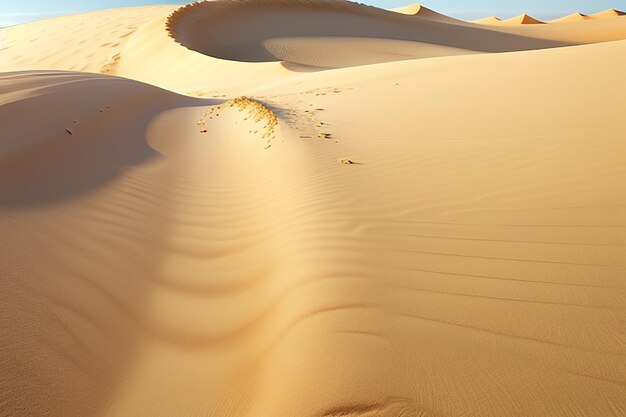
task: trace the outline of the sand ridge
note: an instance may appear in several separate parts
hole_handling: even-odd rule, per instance
[[[449,21],[453,21],[460,22],[458,20],[437,12],[422,5],[418,3],[415,3],[410,5],[402,7],[391,9],[392,11],[408,15],[421,17],[438,20]]]
[[[481,24],[489,25],[487,24],[495,25],[500,23],[501,19],[496,16],[489,16],[487,17],[471,21],[474,23]]]
[[[612,18],[622,16],[626,14],[625,12],[619,10],[613,9],[609,9],[589,15],[590,18],[595,19],[601,19]]]
[[[525,25],[544,24],[545,22],[539,20],[529,15],[525,14],[521,14],[507,19],[501,19],[495,16],[492,16],[472,21],[476,23],[487,25],[497,25],[510,26]]]
[[[585,20],[605,19],[623,16],[625,13],[615,9],[609,9],[588,15],[575,12],[565,16],[546,21],[542,21],[526,14],[522,14],[517,16],[506,19],[501,19],[495,16],[491,16],[471,21],[474,23],[489,25],[503,25],[510,26],[532,24],[536,24],[549,23],[554,24],[575,22],[579,22]]]
[[[523,14],[504,20],[501,23],[505,25],[516,25],[539,24],[543,24],[544,22],[526,14]]]
[[[226,1],[193,3],[177,10],[168,17],[166,27],[172,38],[187,48],[216,58],[246,62],[272,62],[278,61],[329,68],[398,60],[483,52],[502,52],[564,46],[564,42],[493,31],[487,29],[433,19],[420,19],[355,3],[336,0],[274,0],[270,2],[254,0],[224,0]],[[345,63],[347,54],[355,56]]]
[[[548,23],[562,23],[577,22],[590,19],[592,17],[576,12],[560,18],[549,20]]]
[[[243,48],[229,49],[231,57],[245,61],[233,61],[209,55],[223,46],[222,33],[214,38],[220,40],[208,49],[199,49],[210,54],[204,55],[181,47],[164,27],[180,20],[177,37],[192,27],[185,19],[188,9],[199,13],[187,20],[200,22],[200,29],[203,40],[207,27],[215,26],[215,16],[210,12],[221,3],[220,10],[246,10],[254,16],[255,3],[227,1],[194,4],[174,13],[175,7],[165,6],[146,9],[146,13],[134,12],[125,14],[122,19],[109,19],[114,11],[88,14],[94,33],[83,38],[63,29],[74,17],[50,20],[50,24],[45,23],[52,45],[59,45],[59,50],[51,49],[51,55],[40,54],[37,48],[16,48],[14,42],[21,37],[27,43],[40,42],[36,29],[45,22],[37,22],[0,30],[0,34],[6,37],[9,47],[0,52],[0,70],[15,70],[24,65],[34,69],[84,69],[88,71],[115,74],[146,82],[183,94],[205,97],[220,96],[226,93],[232,97],[248,94],[255,84],[280,82],[305,72],[407,59],[537,48],[613,40],[626,38],[626,31],[620,19],[599,19],[565,25],[535,25],[487,26],[489,31],[477,31],[471,23],[456,21],[444,22],[383,11],[357,5],[340,7],[347,15],[335,16],[339,37],[317,32],[317,36],[302,37],[299,28],[285,28],[287,37],[266,39],[267,35],[257,36],[253,25],[244,25],[255,39]],[[114,31],[126,18],[134,30],[120,42],[98,42]],[[225,15],[218,23],[229,26],[220,32],[229,33],[233,43],[241,44],[237,21]],[[95,51],[80,59],[75,55],[69,61],[49,58],[61,55],[64,47]],[[286,5],[281,13],[270,12],[266,21],[277,21],[273,28],[291,19],[290,8]],[[365,29],[358,23],[363,13],[376,22]],[[323,19],[327,26],[326,11],[314,19],[308,14],[301,16],[305,23]],[[343,30],[352,20],[360,28]],[[259,59],[270,61],[246,65],[246,61]],[[334,7],[331,1],[321,9],[330,11]],[[315,10],[315,1],[306,7]],[[101,55],[99,45],[107,45]],[[405,27],[398,35],[397,26]],[[212,77],[203,77],[208,72],[212,73]]]

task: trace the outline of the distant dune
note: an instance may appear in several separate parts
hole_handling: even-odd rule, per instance
[[[541,24],[545,23],[533,17],[526,14],[522,14],[511,18],[501,21],[502,24],[507,25],[516,25],[537,24]]]
[[[503,20],[495,16],[491,16],[473,21],[475,23],[490,25],[496,25],[509,26],[522,25],[541,24],[546,23],[526,14],[522,14],[517,16],[506,19]]]
[[[399,13],[431,19],[445,21],[458,21],[458,20],[434,11],[420,4],[415,3],[410,5],[402,7],[391,9],[393,11]]]
[[[577,22],[585,20],[591,19],[591,17],[580,13],[573,13],[566,16],[548,21],[550,23],[562,23]]]
[[[487,17],[471,21],[474,23],[483,24],[488,24],[495,25],[500,24],[502,20],[499,18],[495,16],[489,16]]]
[[[601,19],[612,18],[621,16],[625,15],[625,13],[621,11],[614,9],[610,9],[603,11],[589,15],[590,18],[597,19]]]
[[[0,417],[485,417],[490,416],[619,417],[626,408],[626,151],[622,122],[626,99],[626,18],[616,11],[570,16],[539,24],[526,15],[500,21],[496,16],[471,23],[453,19],[418,4],[392,11],[336,0],[219,0],[188,5],[113,9],[0,28]]]
[[[614,9],[610,9],[589,15],[586,15],[576,12],[570,14],[565,16],[544,22],[526,14],[522,14],[508,19],[501,19],[495,16],[491,16],[471,21],[474,23],[489,25],[506,25],[510,26],[517,25],[533,24],[552,23],[564,23],[579,22],[585,20],[605,19],[610,18],[623,16],[625,13]]]

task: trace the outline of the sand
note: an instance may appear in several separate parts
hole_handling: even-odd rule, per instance
[[[501,21],[500,24],[505,25],[517,25],[538,24],[543,24],[543,22],[533,17],[526,14],[523,14]]]
[[[443,14],[437,12],[422,5],[418,3],[414,3],[406,6],[392,9],[390,10],[398,13],[432,19],[444,21],[448,21],[461,22],[460,20],[452,18]]]
[[[585,20],[592,19],[592,17],[579,13],[576,12],[559,18],[553,19],[548,21],[548,23],[562,23],[577,22]]]
[[[588,15],[575,12],[565,16],[546,21],[542,21],[526,14],[523,14],[506,19],[502,19],[496,16],[491,16],[471,21],[474,23],[486,25],[509,26],[549,23],[562,23],[579,22],[585,20],[600,20],[623,16],[626,13],[615,9],[609,9]]]
[[[534,25],[488,26],[321,0],[262,2],[249,1],[199,3],[183,9],[167,6],[111,10],[48,20],[0,29],[0,399],[0,416],[196,417],[623,416],[626,411],[626,178],[623,122],[626,92],[626,20],[622,17]]]

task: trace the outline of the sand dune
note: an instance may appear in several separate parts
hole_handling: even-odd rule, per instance
[[[261,62],[284,61],[296,64],[332,68],[399,60],[481,52],[502,52],[514,50],[540,49],[565,45],[559,42],[491,31],[484,29],[429,19],[416,20],[411,17],[354,3],[336,0],[319,0],[296,2],[289,0],[274,0],[270,2],[255,0],[195,3],[182,8],[171,15],[168,20],[168,29],[175,40],[189,49],[217,58],[247,62]],[[304,38],[314,40],[306,43],[299,42]]]
[[[283,417],[622,416],[626,408],[626,176],[621,112],[626,106],[626,39],[626,20],[622,17],[556,24],[483,27],[375,9],[355,4],[295,0],[288,2],[209,2],[178,9],[169,6],[112,10],[43,21],[0,30],[0,141],[0,416],[187,417]],[[119,45],[98,47],[119,24],[131,31],[109,35]],[[85,29],[66,30],[84,20]]]
[[[579,13],[576,12],[563,17],[547,21],[549,22],[547,23],[564,23],[577,22],[590,19],[591,17],[588,16],[583,14]]]
[[[82,416],[96,415],[114,396],[136,349],[137,326],[134,320],[146,294],[142,289],[136,267],[130,259],[120,260],[118,250],[131,242],[127,236],[152,230],[151,220],[136,217],[143,202],[130,208],[128,197],[121,192],[106,204],[96,196],[136,167],[158,164],[159,155],[144,139],[145,128],[159,112],[194,101],[150,86],[119,78],[66,72],[21,72],[0,74],[0,215],[2,262],[0,322],[2,328],[0,392],[2,415],[21,416],[27,415]],[[119,248],[105,243],[122,228],[127,230],[119,236]],[[93,196],[79,202],[85,194]],[[110,202],[113,212],[105,206]]]
[[[526,14],[523,14],[502,20],[494,16],[488,17],[474,21],[475,23],[491,25],[500,25],[507,26],[520,25],[539,24],[543,24],[544,22]]]
[[[499,18],[495,16],[489,16],[487,17],[471,21],[474,23],[489,25],[495,25],[500,24],[502,20]]]
[[[536,38],[558,42],[580,45],[626,39],[626,21],[624,17],[619,17],[612,19],[591,19],[575,22],[569,22],[566,24],[555,23],[551,24],[502,24],[495,22],[484,24],[478,27],[490,28],[491,30],[528,37]]]
[[[83,69],[87,71],[115,74],[149,83],[183,94],[201,96],[240,95],[250,91],[261,83],[274,82],[296,76],[302,72],[407,59],[491,52],[502,52],[598,42],[626,38],[626,26],[618,19],[590,21],[583,26],[523,25],[477,27],[468,23],[417,18],[354,4],[337,6],[332,0],[319,5],[309,1],[307,8],[265,2],[264,11],[257,12],[258,5],[253,1],[242,2],[212,2],[196,4],[173,13],[174,6],[147,7],[144,15],[136,8],[116,19],[114,10],[88,14],[89,32],[79,21],[80,15],[16,26],[1,31],[7,45],[0,53],[0,70],[13,71],[23,68],[68,70]],[[104,42],[109,32],[125,36],[120,42]],[[39,47],[19,48],[18,39],[23,39],[23,44],[38,45],[50,52],[44,54]],[[66,25],[80,27],[82,35],[65,30]],[[230,59],[242,61],[268,60],[251,66]],[[120,33],[118,28],[125,23],[133,32]],[[177,41],[197,50],[201,53],[181,48]],[[212,39],[208,46],[193,39]],[[221,48],[227,48],[227,59],[221,59]],[[267,19],[255,19],[260,13],[267,13]],[[310,9],[317,10],[315,17],[309,16]],[[298,22],[298,28],[283,22]],[[187,41],[195,30],[199,35]],[[171,35],[163,28],[169,23]],[[257,21],[251,25],[246,23],[246,19]],[[46,30],[45,39],[38,33]],[[214,14],[215,7],[223,11]],[[63,51],[74,51],[71,56]],[[262,25],[267,20],[271,25]]]
[[[0,29],[0,71],[12,71],[16,69],[40,69],[44,70],[57,69],[107,73],[109,69],[113,68],[124,44],[137,29],[154,19],[172,12],[177,6],[153,6],[149,7],[126,8],[122,14],[119,9],[108,10],[49,19]]]
[[[545,23],[533,17],[526,14],[522,14],[517,16],[501,21],[502,24],[507,25],[516,25],[537,24],[541,24]]]
[[[454,21],[458,22],[458,20],[432,10],[418,3],[415,3],[410,5],[402,7],[391,9],[394,12],[408,15],[421,17],[438,20],[447,21]]]
[[[607,9],[607,10],[589,15],[590,18],[595,19],[601,19],[612,18],[621,16],[625,15],[625,13],[621,11],[614,9]]]
[[[577,12],[558,18],[544,22],[534,18],[526,14],[519,15],[508,19],[503,20],[495,16],[491,16],[471,21],[474,23],[487,25],[508,26],[513,26],[530,24],[553,23],[567,23],[610,18],[619,17],[625,14],[623,12],[613,9],[610,9],[589,15],[585,15]]]

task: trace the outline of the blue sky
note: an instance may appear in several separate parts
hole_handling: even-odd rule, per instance
[[[461,18],[468,19],[478,18],[494,14],[506,18],[524,12],[531,14],[540,18],[553,18],[576,11],[591,13],[609,8],[626,9],[626,0],[483,0],[422,0],[422,4],[440,12]],[[187,1],[163,0],[0,0],[0,27],[29,21],[42,19],[67,14],[108,8],[154,4],[183,4]],[[359,0],[361,2],[387,8],[401,6],[415,1],[412,0]]]

